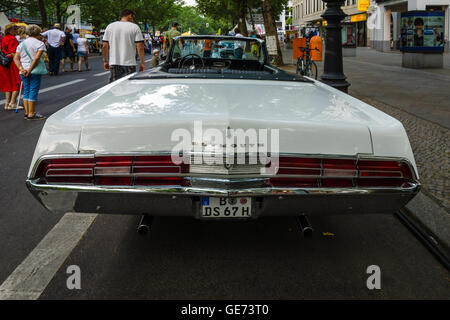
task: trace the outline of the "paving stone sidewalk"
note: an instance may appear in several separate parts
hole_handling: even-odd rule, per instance
[[[349,89],[349,94],[369,104],[374,106],[402,122],[410,139],[424,192],[448,211],[450,207],[450,166],[449,162],[450,150],[450,132],[448,124],[450,120],[448,116],[450,109],[450,71],[450,63],[446,64],[444,69],[434,70],[407,70],[403,73],[397,69],[399,61],[399,53],[393,53],[391,60],[388,55],[370,52],[374,50],[366,48],[358,51],[358,62],[352,63],[356,58],[344,58],[344,72],[352,86]],[[425,100],[429,94],[431,103],[420,110],[410,103],[414,98],[414,94],[417,90],[417,78],[407,81],[408,77],[421,76],[429,82],[424,85],[426,89],[423,94]],[[295,67],[292,63],[290,50],[284,50],[284,60],[287,64],[281,68],[289,72],[295,72]],[[378,68],[382,68],[386,81],[380,81],[377,75],[377,62],[381,63]],[[323,71],[323,64],[318,62],[319,76]],[[446,86],[448,81],[447,90],[439,91],[441,86]],[[433,95],[440,95],[440,99],[432,99]],[[393,80],[398,79],[398,86],[394,85],[397,83]],[[369,59],[371,63],[364,63]]]

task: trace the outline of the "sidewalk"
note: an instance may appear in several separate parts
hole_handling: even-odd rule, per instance
[[[344,57],[344,72],[351,85],[349,89],[349,94],[374,106],[402,122],[408,134],[414,153],[424,191],[429,196],[446,209],[450,209],[450,167],[449,163],[450,153],[450,54],[445,55],[445,68],[421,70],[401,68],[401,53],[383,53],[367,48],[358,48],[356,57]],[[286,65],[281,68],[290,72],[295,72],[292,56],[292,50],[283,49],[283,57]],[[319,71],[319,80],[323,70],[323,62],[317,63]]]
[[[406,112],[411,113],[425,120],[433,122],[447,129],[450,129],[450,54],[444,54],[444,69],[410,69],[401,67],[401,53],[396,52],[388,53],[379,52],[369,48],[357,48],[357,57],[344,57],[344,73],[350,83],[349,94],[361,97],[368,97],[398,108]],[[288,71],[295,71],[295,61],[292,57],[292,49],[286,49],[282,48],[283,58],[285,64],[284,69]],[[319,77],[323,72],[323,62],[317,62]]]

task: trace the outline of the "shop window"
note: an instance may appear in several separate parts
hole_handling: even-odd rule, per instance
[[[356,24],[343,24],[342,27],[342,43],[343,47],[355,47],[356,45]]]

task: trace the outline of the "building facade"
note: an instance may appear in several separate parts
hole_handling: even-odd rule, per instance
[[[410,11],[444,12],[444,26],[443,30],[444,44],[444,50],[449,53],[449,36],[450,32],[449,19],[449,14],[450,0],[378,0],[372,2],[368,10],[368,27],[370,35],[370,46],[375,49],[381,51],[400,50],[402,33],[401,32],[401,14]]]
[[[369,42],[368,40],[367,23],[367,13],[364,11],[359,11],[357,0],[346,0],[342,9],[347,16],[343,22],[343,29],[342,34],[344,46],[367,46]],[[321,36],[325,32],[326,21],[321,16],[326,8],[326,4],[321,0],[293,0],[293,22],[294,28],[304,34],[311,29],[317,30]]]
[[[293,1],[289,0],[286,6],[282,12],[281,13],[279,17],[276,21],[278,30],[281,31],[291,30],[294,28],[293,23],[293,16],[292,7]]]

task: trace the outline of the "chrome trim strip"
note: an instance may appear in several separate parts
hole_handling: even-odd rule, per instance
[[[219,188],[170,186],[166,185],[162,186],[132,186],[128,187],[122,186],[96,186],[39,184],[37,180],[27,179],[26,182],[29,188],[33,190],[40,191],[52,190],[67,191],[94,192],[111,192],[134,193],[171,194],[196,195],[222,195],[233,196],[237,195],[241,196],[245,195],[254,196],[273,196],[296,195],[334,195],[338,194],[342,195],[388,193],[417,193],[420,188],[420,183],[410,183],[412,187],[406,188],[378,187],[374,188],[289,188],[269,187],[247,188],[225,188]],[[228,182],[238,182],[234,179],[232,180],[224,179],[221,181],[210,179],[219,184],[225,184]],[[241,182],[247,182],[243,178]]]

